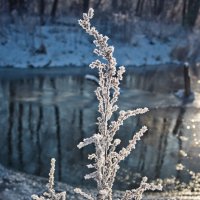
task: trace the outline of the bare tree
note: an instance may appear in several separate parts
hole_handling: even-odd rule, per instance
[[[188,27],[190,28],[194,26],[199,12],[200,5],[200,1],[198,0],[184,0],[183,4],[182,17],[182,22],[183,26]]]
[[[112,8],[114,12],[117,11],[118,7],[118,1],[116,0],[112,0]]]
[[[15,0],[9,0],[9,11],[12,12],[12,11],[15,7],[15,4],[16,6]]]
[[[96,2],[95,0],[94,8],[97,9],[98,9],[102,2],[102,0],[97,0]]]
[[[89,10],[90,0],[83,0],[83,12],[85,13]]]
[[[58,5],[59,0],[54,0],[51,11],[51,21],[53,22],[55,18]]]
[[[7,1],[9,2],[9,9],[10,13],[14,10],[16,10],[20,16],[22,13],[23,12],[24,12],[26,8],[25,4],[25,0],[11,0]]]
[[[20,16],[21,17],[26,13],[27,9],[27,1],[25,0],[10,0],[8,1],[9,13],[11,18],[9,19],[11,19],[11,23],[15,23],[16,21],[16,17]]]
[[[160,15],[162,12],[164,8],[165,0],[154,0],[153,7],[153,11],[154,15]]]
[[[44,20],[45,6],[45,0],[39,0],[39,6],[38,4],[39,8],[40,24],[43,25],[44,25],[45,21]]]
[[[126,0],[122,2],[121,1],[120,10],[123,14],[131,14],[132,10],[132,4],[133,4],[132,0]]]
[[[136,6],[135,12],[137,16],[141,16],[142,14],[144,4],[145,0],[138,0]]]

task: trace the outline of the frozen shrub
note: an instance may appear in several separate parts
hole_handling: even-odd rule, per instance
[[[119,163],[126,158],[135,147],[136,144],[147,130],[147,126],[143,126],[133,137],[129,142],[128,146],[117,152],[116,148],[120,143],[120,139],[114,137],[125,120],[132,116],[136,116],[138,114],[142,114],[148,111],[148,108],[139,108],[134,110],[120,111],[118,119],[116,121],[112,121],[112,114],[118,110],[117,102],[120,91],[119,85],[124,73],[126,69],[122,66],[116,69],[116,60],[113,56],[114,47],[107,44],[108,37],[101,34],[95,29],[97,28],[91,26],[90,21],[93,17],[94,12],[93,9],[89,9],[88,13],[83,13],[83,19],[78,22],[88,34],[94,37],[94,43],[96,47],[94,53],[103,58],[106,62],[104,63],[99,60],[94,61],[90,65],[91,68],[97,68],[99,73],[99,85],[95,92],[99,103],[98,110],[101,115],[97,118],[98,132],[89,138],[87,138],[78,144],[78,149],[93,143],[95,146],[95,153],[88,156],[88,159],[93,160],[92,164],[86,166],[95,170],[91,173],[86,175],[84,179],[94,179],[97,183],[97,195],[91,194],[87,194],[77,187],[74,192],[81,194],[85,198],[91,200],[95,199],[100,200],[112,200],[112,189],[116,174],[119,167]],[[144,191],[147,190],[160,190],[162,189],[161,185],[149,184],[145,176],[140,184],[139,188],[126,191],[122,199],[123,200],[135,199],[140,200]]]
[[[47,185],[48,191],[43,193],[43,195],[39,197],[40,196],[34,195],[31,196],[33,200],[65,200],[66,198],[66,192],[56,193],[54,189],[54,180],[55,164],[55,160],[53,157],[51,160],[51,167],[49,175],[49,183]]]

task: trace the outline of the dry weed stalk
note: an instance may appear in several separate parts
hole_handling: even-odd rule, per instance
[[[112,121],[112,114],[118,110],[118,106],[116,104],[120,91],[119,85],[121,80],[123,79],[123,74],[126,70],[122,65],[117,71],[116,66],[116,60],[113,56],[114,46],[109,46],[107,42],[109,38],[99,33],[96,28],[91,26],[90,21],[93,17],[94,13],[94,9],[89,9],[88,13],[83,13],[83,19],[78,22],[88,34],[94,37],[94,43],[96,47],[94,53],[106,60],[106,63],[102,63],[99,59],[90,64],[90,68],[97,68],[99,73],[99,85],[95,92],[99,103],[98,110],[101,116],[97,118],[98,132],[89,138],[87,138],[78,144],[78,149],[93,143],[95,147],[96,152],[88,156],[88,159],[95,161],[91,164],[87,165],[88,168],[93,168],[95,171],[85,176],[85,179],[94,179],[97,183],[97,196],[87,194],[77,187],[74,192],[81,194],[85,198],[91,200],[97,199],[98,200],[112,200],[112,189],[117,170],[119,169],[119,162],[125,159],[135,147],[136,144],[147,130],[147,126],[143,126],[133,137],[126,148],[122,148],[119,152],[115,151],[121,140],[117,138],[113,139],[116,133],[125,120],[132,116],[136,116],[138,114],[142,114],[148,111],[148,108],[139,108],[135,110],[130,110],[126,111],[122,110],[119,112],[119,116],[116,121]],[[147,178],[144,177],[138,189],[126,191],[122,200],[126,200],[133,199],[140,200],[144,191],[147,190],[160,190],[162,189],[161,185],[156,185],[147,183]]]
[[[44,192],[43,195],[39,197],[38,195],[33,195],[31,196],[33,200],[66,200],[66,192],[56,193],[54,189],[54,180],[55,164],[55,160],[53,157],[51,160],[51,167],[49,175],[49,183],[47,184],[48,192]]]

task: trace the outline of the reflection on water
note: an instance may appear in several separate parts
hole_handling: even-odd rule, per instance
[[[86,184],[92,184],[88,181],[83,180],[83,176],[89,171],[85,166],[88,162],[87,157],[88,153],[93,152],[93,147],[89,147],[79,150],[76,146],[83,138],[88,137],[92,134],[97,131],[96,122],[97,114],[97,102],[93,91],[96,87],[96,84],[85,79],[81,73],[77,74],[34,75],[30,76],[25,75],[18,77],[1,77],[0,82],[0,98],[1,102],[0,109],[0,162],[9,167],[29,173],[43,176],[47,176],[51,157],[55,157],[57,161],[56,179],[62,181],[75,185]],[[137,174],[147,175],[150,179],[171,177],[172,175],[183,180],[187,180],[189,176],[185,171],[176,171],[176,165],[182,163],[186,168],[198,172],[200,156],[199,152],[200,138],[198,132],[200,124],[199,108],[195,108],[191,105],[187,106],[183,104],[171,94],[173,84],[178,88],[182,87],[181,77],[176,75],[167,74],[163,72],[134,74],[130,71],[122,84],[121,95],[119,105],[124,109],[133,108],[146,105],[152,107],[148,113],[144,115],[129,119],[121,129],[118,134],[122,141],[121,147],[127,145],[131,135],[143,125],[147,125],[150,128],[146,136],[137,144],[137,148],[126,160],[122,162],[117,178],[117,186],[121,189],[133,186],[137,180]],[[159,78],[162,73],[165,78],[165,82]]]

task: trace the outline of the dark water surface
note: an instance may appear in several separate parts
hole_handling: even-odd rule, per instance
[[[0,70],[0,162],[7,167],[28,173],[43,176],[48,176],[50,161],[52,157],[56,157],[56,179],[74,185],[91,185],[92,182],[83,180],[84,175],[89,172],[85,165],[89,163],[86,156],[93,151],[93,146],[80,150],[75,146],[84,138],[89,137],[97,131],[96,122],[96,118],[98,117],[97,108],[98,103],[93,92],[97,86],[96,83],[84,78],[85,74],[91,73],[91,71],[78,68],[68,68],[66,69],[24,70],[8,69]],[[172,70],[132,70],[129,69],[122,84],[121,95],[119,102],[120,109],[131,109],[146,106],[150,108],[150,112],[146,114],[129,119],[125,123],[117,135],[122,139],[121,147],[127,145],[130,138],[142,125],[147,125],[149,130],[142,140],[138,142],[136,150],[122,163],[117,178],[116,187],[120,189],[132,187],[140,174],[148,176],[150,179],[165,178],[174,176],[183,180],[187,180],[189,176],[186,170],[180,171],[176,171],[176,165],[182,163],[186,169],[192,170],[196,172],[200,172],[200,137],[199,133],[200,123],[200,107],[198,103],[199,84],[197,75],[192,77],[193,85],[195,92],[195,102],[184,105],[181,100],[176,98],[173,93],[176,90],[183,88],[183,80],[182,71],[179,67]],[[116,113],[113,118],[117,117]]]

